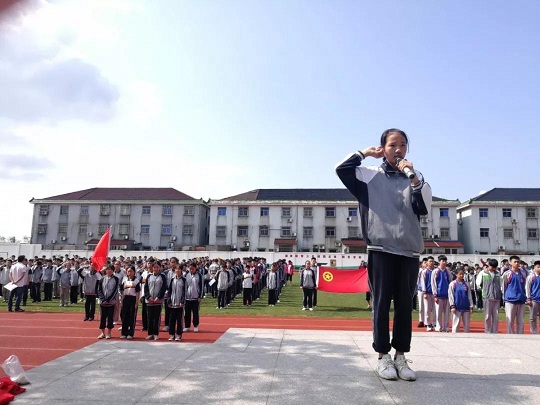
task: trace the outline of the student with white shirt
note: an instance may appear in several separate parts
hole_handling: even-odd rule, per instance
[[[17,286],[10,293],[8,301],[8,311],[13,313],[13,299],[16,298],[15,307],[15,312],[24,312],[24,310],[20,308],[21,302],[22,301],[27,278],[26,278],[28,270],[27,267],[27,260],[24,255],[20,255],[17,259],[17,264],[11,267],[11,271],[9,277],[11,282]]]

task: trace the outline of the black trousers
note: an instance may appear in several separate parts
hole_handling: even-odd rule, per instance
[[[369,251],[368,256],[368,269],[369,285],[372,297],[373,319],[373,347],[376,352],[387,354],[393,346],[397,351],[409,353],[412,334],[412,314],[413,296],[415,291],[419,265],[419,258],[406,257],[383,252]],[[392,341],[390,341],[389,330],[389,314],[392,298],[394,302],[394,315]]]
[[[277,302],[277,290],[275,289],[269,289],[268,292],[268,305],[275,305]]]
[[[121,317],[122,323],[122,327],[121,336],[134,336],[136,312],[135,308],[136,304],[136,296],[124,295],[123,297]]]
[[[176,334],[181,337],[183,333],[183,308],[169,308],[170,317],[169,318],[169,334],[172,335]]]
[[[317,290],[316,287],[313,291],[313,306],[317,307]]]
[[[147,311],[148,333],[148,335],[159,335],[159,330],[161,311],[161,304],[157,305],[146,305]]]
[[[303,307],[306,308],[312,308],[313,306],[313,295],[314,289],[310,288],[303,288]]]
[[[143,296],[142,303],[142,322],[143,330],[148,330],[148,317],[147,306],[145,298]]]
[[[218,290],[217,300],[218,302],[218,307],[220,308],[224,308],[226,305],[226,297],[227,291],[225,290]]]
[[[86,295],[85,308],[85,317],[93,320],[95,316],[96,300],[96,295]]]
[[[40,282],[38,283],[31,283],[32,292],[31,296],[35,302],[41,302],[41,284]]]
[[[76,286],[71,286],[70,289],[70,300],[71,304],[75,304],[77,303],[78,293],[78,285]]]
[[[199,325],[199,304],[198,300],[186,300],[185,305],[185,314],[184,318],[185,322],[185,326],[186,328],[190,328],[191,324],[191,316],[193,312],[193,326],[196,327]]]
[[[114,305],[105,306],[101,305],[100,308],[100,324],[99,328],[102,329],[109,328],[107,329],[112,329],[113,327],[113,323]]]
[[[250,305],[252,301],[252,288],[244,288],[243,291],[243,304],[246,305]]]
[[[164,306],[164,324],[165,326],[169,326],[170,314],[170,309],[166,303]]]
[[[44,301],[51,301],[53,296],[53,283],[44,283]]]

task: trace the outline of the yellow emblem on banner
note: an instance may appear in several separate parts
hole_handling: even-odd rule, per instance
[[[328,282],[331,282],[333,279],[333,274],[330,272],[327,271],[323,273],[323,279]]]

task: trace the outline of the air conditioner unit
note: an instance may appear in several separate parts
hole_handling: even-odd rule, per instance
[[[175,247],[174,246],[174,243],[170,242],[169,244],[168,242],[168,247],[171,248]]]
[[[51,242],[51,244],[56,244],[57,242],[57,240],[56,239],[52,239]]]
[[[520,240],[514,240],[515,245],[516,244],[520,244],[521,243]]]
[[[174,241],[178,240],[177,239],[177,237],[176,236],[172,236],[171,240]]]
[[[505,250],[505,247],[501,245],[500,247],[499,245],[499,250],[501,251]]]
[[[128,240],[129,238],[129,236],[128,235],[124,235],[123,238],[124,240]]]
[[[93,233],[91,232],[87,232],[87,236],[90,237],[94,236],[93,235]]]
[[[336,242],[335,243],[336,247],[341,247],[342,246],[342,242],[338,242],[340,241]]]
[[[350,216],[346,218],[346,220],[347,222],[351,222],[352,220],[352,216],[351,218]]]
[[[293,221],[293,219],[292,218],[288,218],[287,222],[290,223],[294,222]]]
[[[64,236],[62,237],[61,238],[62,241],[66,241],[67,239],[68,238]]]
[[[426,224],[428,223],[428,218],[421,218],[421,223]]]
[[[511,223],[512,222],[514,224],[518,223],[517,222],[517,220],[516,219],[512,219]]]
[[[296,231],[295,233],[294,231],[291,235],[291,236],[296,237],[297,235]]]

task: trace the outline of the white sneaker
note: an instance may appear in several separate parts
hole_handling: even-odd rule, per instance
[[[159,338],[159,336],[158,335],[154,335],[153,338],[153,340],[157,341]]]
[[[166,332],[170,331],[169,330],[169,326],[165,326],[162,330]]]
[[[390,354],[385,354],[382,358],[378,360],[377,371],[378,375],[382,378],[388,380],[397,380],[398,377],[394,363]]]
[[[111,334],[108,334],[104,337],[107,339],[111,339]]]
[[[102,333],[96,338],[101,339],[105,338],[105,334],[103,333]]]
[[[174,341],[175,338],[174,335],[170,335],[169,339],[167,340],[170,341]]]
[[[189,328],[183,328],[183,332],[188,332],[189,330]]]
[[[196,327],[194,327],[194,332],[198,332],[199,330],[198,326]]]
[[[313,308],[309,308],[309,311],[313,311]]]
[[[153,340],[154,336],[153,335],[149,335],[144,339],[149,340]]]
[[[123,335],[119,338],[124,339],[128,338],[126,337],[128,336]]]
[[[178,335],[175,339],[175,341],[180,341],[183,339],[179,336]]]
[[[410,369],[407,363],[412,363],[411,360],[406,359],[404,355],[397,355],[395,361],[394,359],[394,364],[397,371],[397,375],[398,375],[400,379],[408,381],[416,381],[416,373]]]
[[[302,308],[303,312],[304,311],[308,309],[305,307]]]
[[[134,338],[130,335],[128,335],[127,338],[127,340],[131,340]]]

